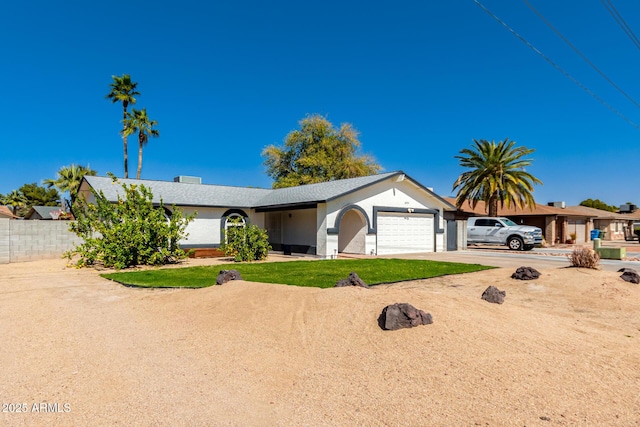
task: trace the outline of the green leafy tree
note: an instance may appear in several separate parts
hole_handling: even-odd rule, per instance
[[[146,109],[138,110],[132,107],[132,112],[127,114],[125,127],[122,132],[123,136],[138,133],[139,150],[138,151],[138,165],[136,178],[140,179],[143,155],[143,146],[147,144],[149,137],[159,137],[159,131],[154,128],[158,123],[157,121],[149,119]]]
[[[179,247],[179,241],[189,236],[184,230],[196,215],[183,216],[182,211],[174,205],[171,216],[167,217],[162,200],[158,206],[154,205],[152,192],[143,185],[127,185],[122,183],[123,194],[115,203],[108,201],[102,192],[92,191],[94,201],[89,203],[82,197],[77,198],[75,207],[76,221],[70,224],[70,230],[78,235],[83,242],[65,254],[70,259],[78,255],[77,266],[81,267],[101,263],[106,267],[119,269],[139,265],[158,265],[176,262],[186,257],[187,253]],[[118,180],[113,175],[114,183]]]
[[[609,205],[602,201],[598,199],[593,199],[589,198],[589,199],[584,200],[578,205],[583,206],[612,212],[616,212],[618,211],[618,207],[611,205]]]
[[[121,76],[112,76],[111,90],[105,97],[114,103],[118,102],[122,103],[123,109],[123,131],[122,131],[124,150],[124,178],[128,178],[128,159],[127,136],[126,132],[127,108],[129,104],[135,104],[136,100],[135,96],[141,95],[136,90],[137,82],[132,82],[129,74],[124,74]]]
[[[376,174],[381,168],[369,155],[357,156],[357,151],[360,146],[358,138],[358,133],[351,124],[345,123],[337,129],[323,116],[316,114],[305,117],[299,123],[300,129],[291,131],[285,138],[284,147],[268,146],[263,151],[264,163],[267,168],[267,174],[274,180],[273,188],[281,188],[294,186]]]
[[[23,195],[25,202],[24,206],[19,211],[18,216],[25,216],[31,207],[36,206],[60,206],[60,195],[56,189],[47,189],[35,183],[31,183],[29,184],[25,184],[19,188],[19,192]]]
[[[3,204],[4,204],[12,208],[13,214],[17,216],[17,209],[26,207],[27,200],[21,192],[17,190],[13,190],[4,197]]]
[[[262,229],[255,225],[250,224],[243,226],[232,226],[227,228],[224,236],[225,242],[221,248],[227,256],[233,257],[235,262],[263,260],[266,259],[271,248],[268,241],[268,235],[266,230]]]
[[[459,209],[466,200],[474,209],[479,201],[484,201],[488,207],[488,216],[498,216],[498,204],[502,207],[514,205],[524,209],[527,205],[532,210],[535,206],[535,201],[532,194],[534,184],[543,184],[540,180],[527,172],[525,168],[531,164],[531,160],[522,158],[536,151],[525,147],[514,147],[516,141],[510,141],[506,139],[497,143],[484,140],[473,140],[473,149],[464,148],[460,151],[461,155],[454,157],[460,160],[460,166],[471,169],[461,174],[453,185],[453,190],[458,190],[456,197],[456,205]]]
[[[67,204],[72,205],[75,201],[80,185],[84,176],[88,175],[91,176],[95,176],[97,172],[88,166],[86,167],[73,164],[69,166],[64,166],[58,170],[56,179],[47,179],[42,182],[48,188],[56,187],[60,192],[68,192],[70,198]]]

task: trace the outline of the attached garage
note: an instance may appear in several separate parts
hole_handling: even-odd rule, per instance
[[[434,214],[428,214],[405,213],[393,212],[379,212],[377,218],[377,251],[378,255],[424,252],[434,252]]]

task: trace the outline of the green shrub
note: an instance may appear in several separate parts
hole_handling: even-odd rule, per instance
[[[262,260],[266,259],[271,246],[269,245],[267,232],[255,225],[249,225],[243,226],[232,226],[228,227],[225,233],[225,242],[221,247],[226,256],[233,257],[235,262]],[[240,222],[239,218],[236,222]]]
[[[80,255],[76,265],[80,267],[101,263],[106,267],[112,267],[118,269],[139,265],[158,265],[170,263],[186,258],[187,254],[179,247],[178,242],[189,235],[184,231],[195,215],[184,217],[180,209],[174,206],[171,217],[167,218],[162,200],[159,205],[154,205],[152,192],[143,185],[127,185],[123,183],[124,197],[119,196],[115,203],[107,200],[102,191],[91,190],[96,202],[89,203],[80,196],[73,207],[76,214],[76,222],[70,224],[70,230],[82,238],[84,242],[64,254],[70,259],[76,255]],[[117,179],[112,175],[115,185]]]

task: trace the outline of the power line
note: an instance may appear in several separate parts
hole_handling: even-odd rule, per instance
[[[640,49],[640,41],[631,28],[626,22],[610,0],[601,0],[601,2],[622,29],[632,41],[637,48]]]
[[[590,95],[613,112],[638,130],[640,130],[640,125],[634,122],[597,95],[580,82],[539,50],[534,46],[488,9],[478,0],[473,0],[478,6],[515,36],[531,49],[564,75]]]
[[[637,107],[640,108],[640,104],[636,101],[622,89],[617,85],[606,75],[576,47],[558,30],[536,9],[526,0],[522,0],[544,23],[551,29],[573,50],[588,64],[597,72],[608,82],[630,101]]]

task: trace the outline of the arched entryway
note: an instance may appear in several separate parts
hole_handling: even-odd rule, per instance
[[[367,222],[362,212],[355,209],[351,209],[346,211],[340,220],[338,238],[338,252],[343,253],[366,254],[366,246]]]

